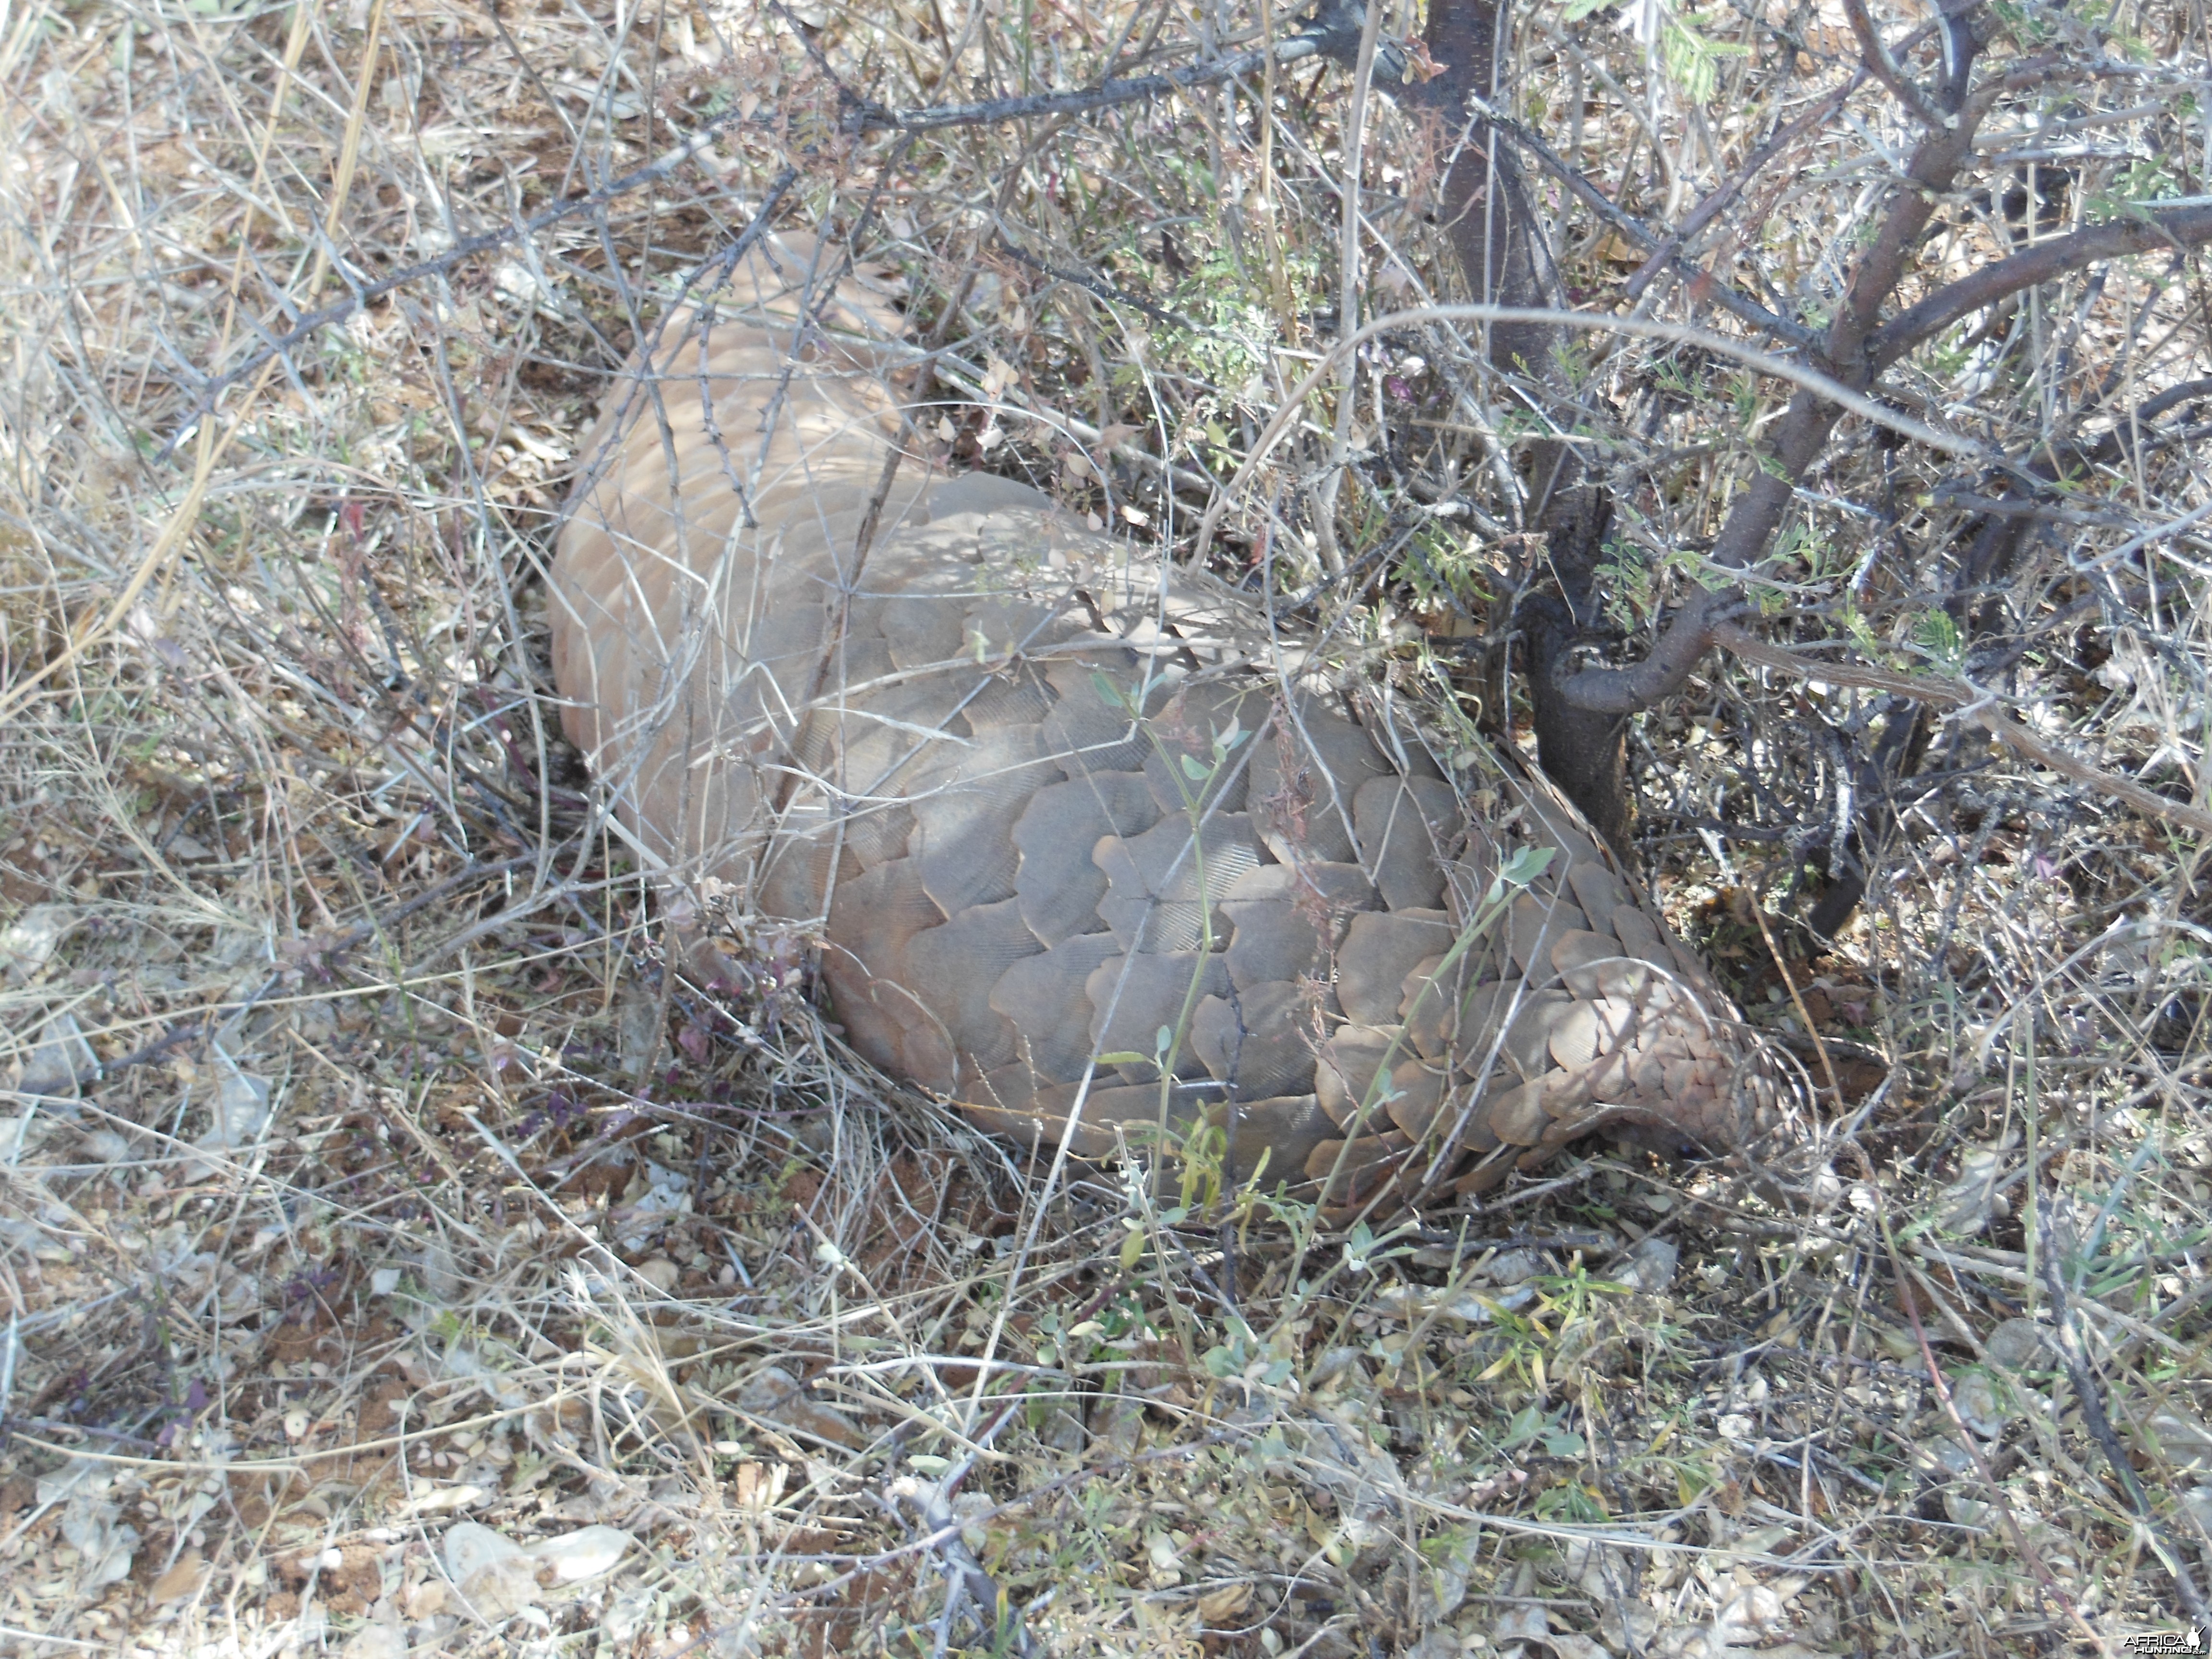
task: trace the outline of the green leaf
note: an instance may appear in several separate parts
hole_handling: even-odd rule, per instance
[[[1526,847],[1516,851],[1499,872],[1498,880],[1507,886],[1526,889],[1544,872],[1554,857],[1555,849],[1550,848]]]
[[[1345,1264],[1356,1272],[1369,1271],[1369,1258],[1375,1246],[1374,1236],[1367,1222],[1356,1222],[1347,1234],[1344,1246]]]
[[[1094,690],[1103,702],[1113,707],[1133,715],[1136,712],[1133,700],[1128,693],[1103,672],[1094,671],[1091,676],[1091,683]]]
[[[1917,619],[1914,629],[1915,642],[1924,652],[1940,664],[1953,668],[1963,662],[1963,647],[1960,634],[1955,622],[1947,612],[1941,610],[1929,610]]]

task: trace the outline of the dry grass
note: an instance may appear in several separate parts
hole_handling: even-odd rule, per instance
[[[0,219],[8,353],[0,376],[0,1651],[963,1654],[1664,1655],[2084,1652],[2182,1617],[2164,1550],[2202,1583],[2212,1499],[2206,1340],[2206,910],[2194,848],[1951,726],[1864,922],[1821,956],[1757,908],[1790,906],[1827,747],[1872,702],[1723,665],[1639,727],[1650,846],[1668,900],[1768,1019],[1874,1047],[1887,1063],[1825,1211],[1778,1211],[1734,1174],[1588,1157],[1474,1213],[1332,1239],[1297,1211],[1179,1216],[1111,1170],[1058,1186],[853,1062],[799,994],[804,942],[757,931],[750,987],[720,1001],[665,974],[654,914],[549,714],[538,577],[595,390],[665,296],[795,168],[778,214],[840,228],[905,270],[945,406],[921,423],[946,459],[1022,471],[1134,532],[1181,538],[1337,327],[1344,78],[1284,70],[1270,118],[1224,92],[1060,122],[847,142],[823,72],[766,10],[247,7],[200,0],[0,13]],[[1292,570],[1320,552],[1300,481],[1335,442],[1352,461],[1333,529],[1387,579],[1354,623],[1483,636],[1512,573],[1495,458],[1517,414],[1450,331],[1407,328],[1370,351],[1343,425],[1319,399],[1303,437],[1237,481],[1224,557],[1267,541]],[[2208,623],[2201,536],[2112,552],[2207,499],[2186,444],[2086,475],[2078,514],[2012,590],[2033,623],[2014,686],[2038,726],[2110,770],[2188,790],[2202,771]],[[1836,19],[1805,14],[1803,88],[1723,56],[1706,98],[1668,92],[1620,30],[1535,14],[1525,46],[1535,124],[1638,210],[1680,216],[1771,122],[1836,83]],[[1590,377],[1621,450],[1623,624],[1646,628],[1741,479],[1774,393],[1689,349],[1633,341],[1591,347]],[[1218,41],[1257,26],[1245,12],[981,9],[957,75],[945,72],[951,13],[880,1],[799,11],[841,76],[897,104],[1091,82],[1115,43]],[[2199,269],[2144,260],[2041,290],[2022,317],[2055,368],[2019,380],[1966,345],[1913,371],[1927,412],[1972,398],[1992,441],[2033,433],[2066,386],[2117,368],[2141,398],[2209,373]],[[1955,667],[1917,550],[1964,518],[1918,451],[1844,451],[1771,591],[1903,660]],[[2102,217],[2147,155],[2201,181],[2203,132],[2154,112],[2205,59],[2202,16],[2145,7],[2065,213]],[[1879,163],[1845,125],[1759,185],[1756,246],[1698,250],[1789,289],[1832,280]],[[1373,309],[1452,290],[1431,208],[1441,134],[1381,105],[1364,140],[1361,264]],[[702,162],[399,285],[201,404],[204,378],[368,283],[606,183],[725,110],[744,116]],[[1960,203],[1929,267],[1955,274],[2006,233],[1990,201]],[[1591,294],[1629,268],[1604,227],[1569,216],[1565,268]]]

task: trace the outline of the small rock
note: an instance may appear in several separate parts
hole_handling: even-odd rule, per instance
[[[1500,1253],[1489,1262],[1485,1270],[1492,1283],[1501,1285],[1516,1285],[1542,1271],[1543,1264],[1534,1253],[1525,1250],[1512,1250]]]
[[[1910,1455],[1915,1469],[1938,1485],[1942,1505],[1949,1519],[1963,1526],[1980,1526],[1990,1517],[1990,1505],[1975,1495],[1977,1468],[1971,1451],[1954,1439],[1922,1440]]]
[[[445,1537],[444,1552],[447,1570],[468,1607],[486,1622],[497,1623],[514,1615],[538,1598],[535,1563],[520,1545],[493,1529],[476,1522],[463,1522],[452,1528]]]
[[[2008,1420],[2014,1414],[2009,1391],[1984,1372],[1974,1370],[1955,1377],[1952,1386],[1953,1401],[1963,1420],[1979,1436],[1990,1440],[2002,1434]]]
[[[19,981],[27,981],[45,967],[64,935],[75,925],[79,915],[75,907],[58,904],[41,904],[30,907],[0,934],[0,972]]]
[[[2198,1527],[2212,1534],[2212,1485],[2201,1485],[2183,1494],[2180,1498],[2181,1505]]]
[[[418,1623],[429,1620],[445,1610],[449,1601],[448,1588],[443,1580],[433,1577],[426,1580],[406,1591],[404,1598],[405,1611],[409,1619]]]
[[[658,998],[644,988],[634,983],[625,986],[617,1003],[617,1051],[622,1069],[631,1077],[641,1078],[652,1066],[661,1048],[663,1034],[659,1021],[662,1012]]]
[[[2045,1350],[2047,1337],[2044,1326],[2027,1318],[2009,1318],[2000,1322],[1990,1334],[1984,1344],[1990,1360],[1999,1365],[2015,1370],[2050,1363]]]
[[[1611,1272],[1613,1279],[1646,1294],[1658,1294],[1672,1284],[1679,1261],[1679,1249],[1668,1240],[1654,1236],[1642,1239]]]
[[[619,1646],[629,1644],[632,1638],[653,1622],[656,1610],[653,1591],[641,1589],[612,1598],[601,1619],[601,1627],[609,1641]]]
[[[59,1097],[76,1095],[82,1084],[97,1076],[100,1062],[73,1015],[61,1014],[46,1023],[40,1034],[32,1054],[14,1088],[25,1094]]]
[[[122,1521],[120,1505],[102,1497],[106,1486],[88,1480],[70,1493],[63,1512],[61,1530],[64,1540],[77,1552],[76,1585],[78,1594],[89,1597],[106,1586],[128,1576],[141,1538],[137,1529]],[[41,1481],[40,1500],[47,1500],[46,1482]]]
[[[358,1628],[340,1650],[343,1659],[406,1659],[410,1647],[407,1633],[398,1623],[384,1619],[373,1619]]]
[[[1958,1479],[1972,1474],[1976,1470],[1973,1457],[1968,1450],[1953,1439],[1924,1439],[1912,1449],[1911,1458],[1913,1467],[1925,1475],[1936,1480]]]
[[[522,1559],[526,1553],[522,1547],[491,1528],[472,1522],[461,1522],[449,1528],[443,1541],[443,1553],[449,1575],[457,1583],[463,1583],[482,1568],[500,1561]]]
[[[1971,1237],[1985,1229],[1992,1219],[2002,1218],[2011,1213],[2008,1200],[1995,1189],[2004,1172],[2011,1146],[2008,1139],[1996,1145],[1972,1148],[1961,1158],[1960,1176],[1942,1194],[1937,1203],[1936,1223],[1942,1231]]]
[[[87,1135],[80,1145],[79,1152],[87,1161],[105,1164],[121,1162],[131,1157],[132,1146],[128,1138],[113,1129],[98,1129]]]
[[[532,1544],[526,1552],[540,1565],[550,1568],[559,1583],[572,1583],[601,1575],[615,1567],[633,1541],[626,1533],[611,1526],[593,1525]]]
[[[253,1142],[269,1121],[270,1115],[270,1090],[267,1080],[245,1071],[231,1055],[216,1048],[216,1079],[210,1127],[192,1143],[201,1151],[220,1154]]]
[[[1544,1609],[1534,1606],[1509,1606],[1500,1610],[1488,1634],[1493,1644],[1501,1646],[1510,1642],[1536,1642],[1548,1645],[1550,1638],[1549,1623]]]
[[[1816,1211],[1824,1213],[1835,1208],[1845,1197],[1846,1184],[1830,1165],[1823,1164],[1814,1170],[1808,1183],[1808,1200]]]
[[[2202,1418],[2179,1406],[2154,1412],[2149,1419],[2146,1438],[2154,1443],[2156,1455],[2175,1473],[2194,1473],[2201,1477],[2212,1469],[2212,1432]]]

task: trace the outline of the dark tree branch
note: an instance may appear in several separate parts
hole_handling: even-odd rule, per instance
[[[1853,272],[1826,342],[1824,368],[1843,385],[1863,392],[1875,378],[1868,348],[1880,311],[1905,276],[1936,207],[1972,154],[1974,136],[1988,110],[2014,79],[2007,76],[1966,100],[1950,123],[1929,133],[1916,149],[1903,184],[1870,247]],[[1842,410],[1814,392],[1802,388],[1793,398],[1758,476],[1739,497],[1716,541],[1711,561],[1724,569],[1749,570],[1765,555],[1802,480],[1821,454]],[[1640,711],[1680,688],[1712,641],[1714,629],[1741,606],[1741,595],[1732,588],[1700,591],[1675,614],[1644,662],[1625,668],[1594,667],[1561,675],[1554,689],[1568,702],[1583,709],[1619,718]]]
[[[877,104],[862,106],[846,118],[842,125],[852,134],[891,130],[912,132],[1085,113],[1200,88],[1251,75],[1267,66],[1271,53],[1263,47],[1208,62],[1147,76],[1108,81],[1090,88],[979,101],[964,105],[891,109]],[[1309,30],[1277,43],[1271,55],[1279,66],[1318,56],[1342,62],[1340,38],[1334,32]],[[1379,52],[1376,74],[1389,79],[1382,56]],[[1356,49],[1358,31],[1354,28],[1352,43]]]
[[[1866,79],[1863,70],[1801,117],[1771,136],[1753,152],[1729,179],[1706,196],[1676,228],[1670,232],[1624,286],[1625,295],[1632,301],[1637,300],[1661,270],[1674,262],[1681,247],[1736,200],[1747,186],[1775,158],[1833,118]],[[1792,326],[1804,345],[1812,343],[1813,332]]]
[[[2018,724],[1977,687],[1926,677],[1899,674],[1855,664],[1804,659],[1793,651],[1771,645],[1729,623],[1713,629],[1714,641],[1750,662],[1829,683],[1890,691],[1915,703],[1961,711],[2005,744],[2039,765],[2124,801],[2145,815],[2160,818],[2200,836],[2212,835],[2212,813],[2185,801],[2176,800],[2076,758]]]
[[[1662,235],[1613,201],[1528,127],[1497,114],[1482,99],[1472,98],[1468,103],[1496,134],[1534,161],[1600,219],[1640,247],[1653,251],[1626,290],[1632,300],[1640,292],[1637,279],[1648,285],[1647,273],[1670,268],[1688,280],[1705,275],[1681,253],[1681,246],[1705,221],[1695,214],[1686,226]],[[1816,344],[1817,332],[1778,314],[1728,283],[1716,283],[1711,289],[1711,301],[1752,326],[1804,349]],[[1716,213],[1727,204],[1724,200],[1712,209]],[[1757,167],[1748,163],[1746,176]]]
[[[1510,60],[1510,0],[1431,0],[1427,22],[1428,53],[1443,71],[1415,94],[1464,135],[1443,185],[1449,234],[1474,299],[1531,311],[1564,311],[1567,301],[1531,192],[1505,138],[1539,158],[1573,188],[1581,182],[1530,134],[1509,131],[1494,111],[1504,102],[1498,65]],[[1528,522],[1542,538],[1541,567],[1555,586],[1550,592],[1530,591],[1520,613],[1529,651],[1539,756],[1542,767],[1626,860],[1633,860],[1624,720],[1549,695],[1557,672],[1603,622],[1599,570],[1613,509],[1610,490],[1589,472],[1583,452],[1574,443],[1549,438],[1530,445]],[[1486,343],[1492,365],[1540,387],[1554,408],[1570,410],[1583,396],[1565,368],[1561,325],[1540,319],[1492,322]],[[1620,211],[1593,189],[1580,194],[1610,221]],[[1656,240],[1645,231],[1637,238],[1647,246]]]
[[[1014,260],[1042,274],[1078,288],[1104,302],[1128,307],[1158,321],[1197,335],[1224,337],[1221,331],[1156,304],[1086,272],[1054,266],[1019,246],[1000,231],[996,245]]]
[[[2149,212],[2102,223],[2040,243],[2021,253],[1987,265],[1903,311],[1875,332],[1868,345],[1876,373],[1892,365],[1914,346],[1953,324],[2011,295],[2100,261],[2166,249],[2186,250],[2212,240],[2212,204]]]
[[[1940,131],[1948,124],[1946,116],[1899,65],[1884,43],[1863,0],[1843,0],[1847,16],[1861,44],[1863,65],[1924,125]]]

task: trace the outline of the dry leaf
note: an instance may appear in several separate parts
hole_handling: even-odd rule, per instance
[[[1242,1614],[1252,1601],[1252,1586],[1248,1583],[1240,1582],[1217,1587],[1200,1595],[1196,1604],[1201,1621],[1207,1626],[1218,1626]]]
[[[181,1557],[156,1579],[150,1590],[149,1600],[153,1605],[161,1606],[185,1601],[198,1594],[207,1577],[201,1553],[197,1547],[187,1549]]]

